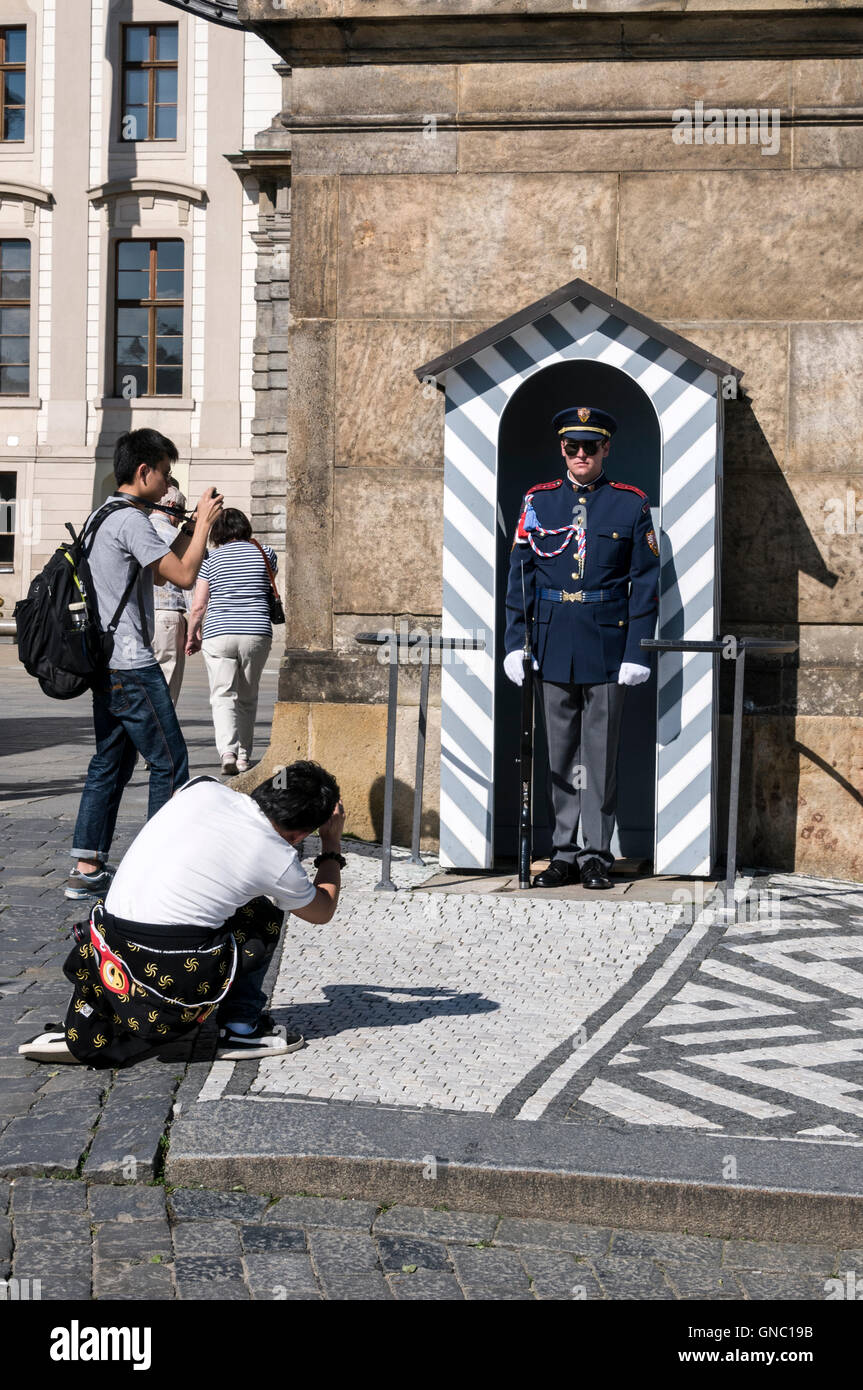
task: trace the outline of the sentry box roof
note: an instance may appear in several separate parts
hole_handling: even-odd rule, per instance
[[[743,372],[627,305],[610,297],[581,279],[575,279],[552,294],[537,301],[415,370],[420,381],[438,377],[489,347],[498,343],[526,325],[531,325],[542,333],[546,327],[552,331],[552,342],[559,333],[559,327],[553,316],[556,309],[570,302],[576,309],[588,304],[596,306],[626,325],[679,353],[702,368],[713,372],[720,377],[734,376],[740,381]],[[445,389],[442,380],[438,387]]]

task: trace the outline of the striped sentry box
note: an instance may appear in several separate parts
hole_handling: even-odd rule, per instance
[[[497,574],[497,441],[504,408],[527,378],[554,363],[580,359],[606,363],[628,374],[651,400],[659,422],[661,445],[661,500],[652,517],[662,544],[658,636],[676,639],[712,639],[718,631],[719,529],[723,380],[738,380],[741,372],[581,281],[577,281],[416,371],[421,379],[433,378],[446,395],[442,629],[444,636],[483,636],[487,648],[442,668],[440,839],[442,865],[460,868],[491,868],[493,853],[495,673],[500,635],[495,632],[495,594],[505,577]],[[661,874],[709,875],[713,866],[716,801],[715,763],[717,674],[712,654],[661,654],[658,665],[654,872]]]

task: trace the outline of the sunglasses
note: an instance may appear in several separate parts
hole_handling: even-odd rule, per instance
[[[565,439],[564,442],[564,450],[568,457],[575,457],[580,450],[588,457],[593,457],[597,452],[602,442],[594,439],[576,440]]]

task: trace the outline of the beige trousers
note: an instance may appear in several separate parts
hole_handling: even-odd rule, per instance
[[[157,609],[154,616],[154,632],[152,644],[154,655],[162,670],[169,688],[171,699],[175,706],[179,695],[184,673],[186,636],[187,632],[186,616],[181,610]]]
[[[201,645],[209,681],[216,746],[220,757],[230,752],[242,759],[251,760],[260,678],[273,641],[271,635],[227,635],[205,639]]]

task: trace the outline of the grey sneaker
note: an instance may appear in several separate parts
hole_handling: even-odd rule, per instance
[[[66,898],[76,900],[88,898],[102,899],[109,890],[115,870],[106,865],[92,873],[85,873],[77,869],[73,869],[65,885],[64,894]]]

